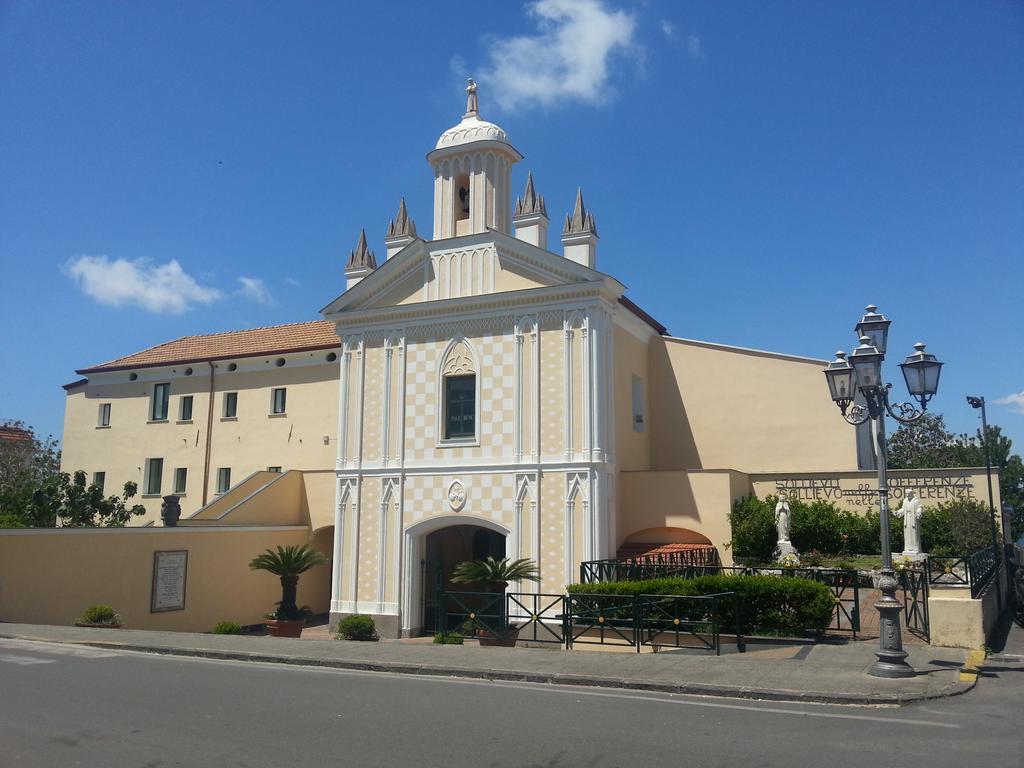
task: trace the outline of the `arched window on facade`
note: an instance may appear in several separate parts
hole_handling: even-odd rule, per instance
[[[476,439],[478,395],[477,370],[472,350],[465,339],[456,339],[449,347],[441,367],[440,392],[442,398],[440,431],[443,440],[463,441]]]

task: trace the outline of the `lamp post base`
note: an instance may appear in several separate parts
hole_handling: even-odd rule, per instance
[[[906,661],[908,654],[903,648],[900,626],[900,616],[903,610],[902,606],[895,598],[897,583],[893,570],[889,567],[883,567],[879,584],[882,595],[875,606],[879,613],[879,627],[880,631],[879,648],[876,652],[877,659],[868,671],[871,676],[889,678],[903,678],[915,676],[916,672]]]

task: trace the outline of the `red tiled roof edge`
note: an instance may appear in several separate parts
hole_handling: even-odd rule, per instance
[[[88,378],[83,378],[72,382],[62,385],[62,388],[66,391],[79,387],[88,383]]]

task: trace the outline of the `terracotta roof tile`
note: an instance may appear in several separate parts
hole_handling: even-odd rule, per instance
[[[32,432],[28,430],[12,425],[0,425],[0,441],[5,442],[30,442],[33,438]]]
[[[319,320],[238,331],[184,337],[148,348],[130,355],[76,371],[80,375],[99,372],[232,358],[340,347],[333,323]]]

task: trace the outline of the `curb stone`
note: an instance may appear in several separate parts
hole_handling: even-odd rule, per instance
[[[105,641],[71,641],[0,633],[0,639],[13,639],[121,650],[158,655],[276,664],[346,670],[468,679],[477,679],[592,688],[596,687],[672,694],[800,703],[903,706],[910,703],[962,695],[972,690],[977,684],[978,668],[962,673],[959,680],[934,691],[910,694],[888,693],[859,693],[800,691],[691,683],[665,683],[649,680],[552,673],[525,672],[499,669],[477,669],[428,665],[318,658],[208,649],[153,646]]]

